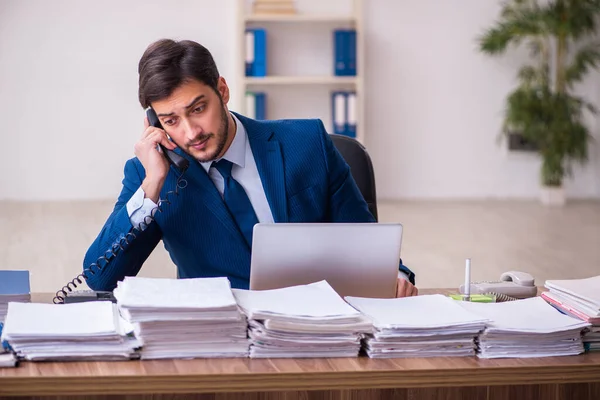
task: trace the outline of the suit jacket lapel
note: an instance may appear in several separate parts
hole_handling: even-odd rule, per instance
[[[198,187],[200,200],[203,201],[206,206],[224,226],[227,229],[236,236],[247,246],[246,242],[231,215],[225,205],[220,194],[204,168],[192,157],[182,151],[176,147],[175,152],[187,158],[191,162],[183,177],[191,183],[195,184],[194,186]],[[186,189],[181,189],[181,196],[186,196]]]
[[[249,119],[238,114],[234,113],[245,127],[254,158],[271,211],[275,222],[288,222],[287,203],[283,160],[281,152],[280,144],[277,140],[273,138],[273,132],[265,125]]]

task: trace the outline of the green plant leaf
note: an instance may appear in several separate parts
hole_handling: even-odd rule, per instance
[[[597,68],[600,64],[600,43],[592,43],[579,50],[574,57],[572,63],[567,68],[565,72],[565,77],[567,84],[571,87],[576,83],[581,81],[590,70]]]
[[[500,21],[493,27],[478,38],[479,47],[482,52],[493,55],[504,53],[509,45],[518,45],[526,37],[539,35],[543,33],[543,29],[540,25],[540,15],[529,8],[524,10],[515,10],[510,14],[511,16]]]
[[[585,36],[593,34],[596,30],[597,24],[597,17],[600,10],[600,0],[553,0],[549,2],[547,9],[547,14],[551,19],[555,28],[553,31],[556,34],[564,34],[568,37],[577,40]]]

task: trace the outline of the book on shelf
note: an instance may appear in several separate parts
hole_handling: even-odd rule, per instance
[[[267,31],[263,28],[247,28],[245,31],[245,75],[255,77],[263,77],[267,75]]]
[[[356,92],[352,91],[335,91],[331,93],[331,103],[333,127],[333,133],[356,138],[357,132],[356,126],[357,124],[357,113]]]
[[[335,76],[356,76],[357,72],[357,34],[355,29],[336,29],[333,31],[334,65],[333,72]]]
[[[249,91],[245,93],[246,107],[246,116],[253,119],[262,120],[266,120],[266,93],[262,92],[257,92]]]

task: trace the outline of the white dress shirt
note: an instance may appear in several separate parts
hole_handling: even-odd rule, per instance
[[[263,188],[261,180],[244,126],[235,115],[231,114],[236,124],[236,134],[229,148],[222,158],[232,162],[232,177],[239,182],[246,192],[257,216],[259,223],[273,223],[274,219]],[[128,202],[126,206],[132,226],[136,227],[144,222],[144,218],[150,215],[152,209],[158,205],[145,196],[141,186]],[[211,168],[213,161],[208,162],[201,162],[200,165],[206,170],[222,197],[224,192],[224,179],[216,168]]]
[[[266,196],[250,145],[245,128],[235,115],[231,114],[236,124],[236,134],[229,148],[222,158],[232,162],[232,177],[239,182],[246,192],[257,216],[259,223],[273,223],[274,219],[269,205]],[[141,186],[128,202],[126,206],[132,226],[136,227],[144,222],[144,218],[149,216],[153,208],[157,206],[151,199],[145,197]],[[224,192],[224,178],[216,168],[211,168],[213,161],[200,163],[209,175],[222,197]],[[407,275],[401,271],[398,271],[398,276],[408,281]],[[145,229],[143,223],[141,228]]]

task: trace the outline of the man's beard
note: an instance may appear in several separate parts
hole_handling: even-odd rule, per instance
[[[221,100],[222,107],[221,108],[221,124],[218,131],[217,136],[213,133],[204,134],[198,137],[193,141],[187,144],[190,148],[192,144],[200,143],[212,137],[216,138],[216,149],[212,154],[208,154],[204,157],[198,157],[190,154],[191,156],[196,158],[199,162],[208,162],[216,160],[221,154],[227,142],[229,135],[229,120],[223,104]]]

